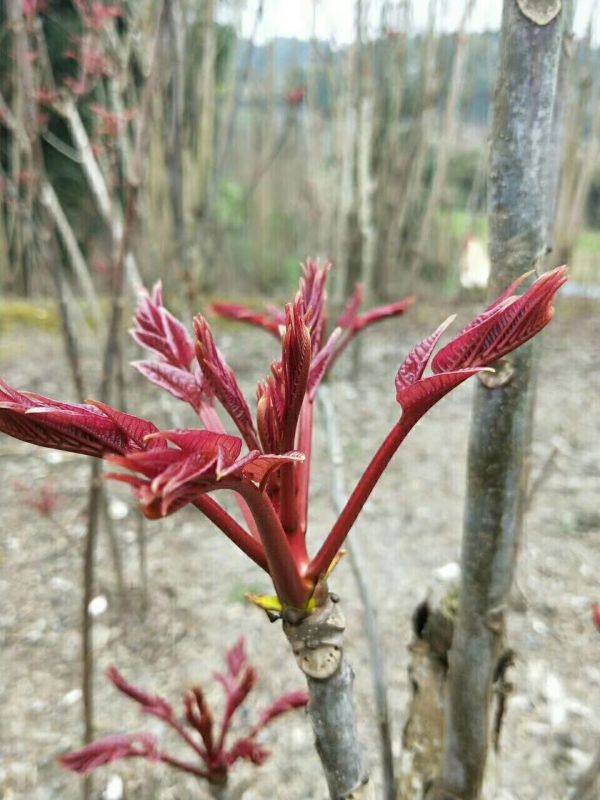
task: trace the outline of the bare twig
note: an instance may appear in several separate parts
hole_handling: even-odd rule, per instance
[[[282,130],[271,151],[267,153],[263,161],[258,164],[247,188],[243,198],[243,204],[246,205],[249,201],[260,182],[280,153],[283,149],[287,141],[295,120],[295,114],[293,109],[288,109]]]
[[[148,607],[148,581],[147,548],[145,519],[141,513],[138,513],[136,523],[136,539],[138,551],[139,578],[140,582],[141,598],[140,606],[142,617],[146,614]]]
[[[88,502],[87,525],[83,565],[83,589],[81,631],[82,641],[82,692],[84,727],[84,743],[90,743],[94,737],[94,691],[93,686],[94,670],[93,629],[89,609],[94,590],[95,554],[98,535],[99,520],[102,491],[102,462],[94,459],[91,465],[90,484]],[[83,785],[83,794],[84,800],[88,800],[92,790],[91,778],[87,777]]]
[[[375,607],[372,601],[367,583],[364,576],[365,560],[355,536],[346,540],[345,547],[363,608],[366,635],[368,640],[374,693],[375,697],[377,722],[379,730],[385,800],[395,800],[395,776],[389,708],[388,704],[383,651]],[[343,451],[334,408],[329,388],[323,384],[318,392],[324,413],[325,423],[331,466],[331,499],[336,512],[340,513],[346,505],[347,496],[344,484],[344,466]]]
[[[109,396],[122,321],[125,265],[136,216],[136,200],[142,177],[141,168],[146,126],[151,106],[151,94],[155,85],[159,51],[159,42],[164,22],[165,10],[163,2],[160,9],[154,43],[151,70],[144,87],[130,178],[126,188],[126,209],[123,227],[112,227],[115,249],[115,263],[110,322],[105,346],[99,390],[99,398],[105,402]],[[90,481],[89,512],[84,562],[83,612],[82,627],[83,655],[83,692],[85,735],[86,744],[93,739],[93,678],[94,668],[92,626],[88,606],[93,594],[95,570],[95,548],[102,491],[101,486],[101,462],[94,462]],[[84,786],[84,798],[90,798],[91,783],[86,779]],[[104,195],[100,183],[96,188],[100,188],[99,204]],[[76,117],[71,110],[71,118],[76,121]]]
[[[110,512],[107,493],[104,486],[102,486],[101,493],[101,503],[111,556],[115,576],[118,601],[120,610],[126,614],[128,607],[128,599],[121,550],[118,539]]]
[[[256,36],[264,12],[264,0],[259,0],[257,7],[252,30],[246,45],[243,63],[240,70],[234,74],[234,85],[231,92],[230,101],[225,116],[223,143],[221,147],[217,161],[217,168],[220,169],[227,153],[231,150],[238,112],[240,107],[243,93],[250,74]]]
[[[525,514],[529,510],[536,495],[553,472],[555,465],[556,458],[559,453],[559,447],[555,444],[551,449],[546,458],[540,467],[536,476],[532,479],[526,496],[525,505]]]

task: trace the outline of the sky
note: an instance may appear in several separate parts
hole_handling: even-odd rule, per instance
[[[275,37],[290,37],[310,40],[313,30],[313,13],[316,5],[314,24],[317,38],[329,41],[335,45],[348,44],[354,37],[355,0],[264,0],[264,13],[256,38],[258,44]],[[470,31],[495,30],[499,29],[502,3],[498,0],[477,0],[468,27]],[[577,35],[583,35],[587,27],[592,9],[596,8],[595,21],[595,41],[600,40],[600,10],[598,0],[576,0],[575,28]],[[449,31],[457,28],[467,0],[437,0],[442,13],[440,20],[441,28]],[[241,18],[242,34],[246,37],[250,36],[253,29],[259,0],[246,0]],[[428,2],[416,0],[413,4],[413,25],[416,30],[422,30],[427,26]],[[375,34],[379,27],[382,0],[370,0],[370,30]]]

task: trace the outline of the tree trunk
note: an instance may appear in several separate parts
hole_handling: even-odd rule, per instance
[[[443,764],[440,779],[431,796],[436,800],[477,800],[480,796],[488,748],[491,687],[504,633],[504,610],[513,575],[521,531],[525,494],[524,456],[529,440],[532,394],[532,351],[529,345],[508,357],[497,375],[480,380],[476,388],[468,458],[468,479],[462,554],[460,605],[451,653]],[[563,26],[560,0],[504,0],[500,66],[495,100],[490,163],[490,245],[493,297],[522,272],[537,266],[546,253],[547,203],[544,190],[548,189],[547,156],[551,134],[557,73]]]
[[[170,200],[173,220],[175,260],[178,269],[181,273],[188,295],[193,294],[192,279],[189,269],[185,236],[184,181],[183,156],[184,145],[183,136],[185,77],[184,62],[184,52],[183,11],[178,1],[171,0],[166,6],[166,25],[168,33],[169,43],[165,68],[171,64],[171,74],[169,86],[169,100],[170,122],[166,145],[166,161]],[[196,309],[192,305],[192,313]]]
[[[443,197],[447,176],[451,148],[456,145],[457,114],[462,86],[465,61],[466,38],[466,27],[474,7],[476,0],[467,0],[456,36],[456,45],[446,102],[446,107],[442,122],[432,178],[423,213],[420,221],[416,247],[416,251],[413,255],[411,271],[415,274],[424,257],[430,252],[428,245],[432,238],[432,226]]]

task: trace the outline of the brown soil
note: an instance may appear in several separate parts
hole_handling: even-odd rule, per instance
[[[563,300],[555,321],[544,335],[532,469],[534,476],[555,447],[554,466],[532,501],[518,578],[519,595],[510,615],[510,638],[518,653],[501,754],[493,766],[493,800],[563,800],[569,783],[595,749],[600,735],[600,634],[591,626],[590,603],[600,599],[600,506],[600,318],[597,305]],[[89,466],[82,458],[39,449],[2,437],[0,441],[2,536],[0,556],[0,610],[2,723],[0,733],[0,795],[6,800],[69,800],[80,796],[79,780],[57,767],[56,756],[79,745],[82,725],[79,680],[80,567],[85,521],[85,497]],[[113,662],[132,681],[177,702],[184,686],[201,681],[215,702],[220,702],[219,688],[210,682],[224,652],[243,632],[262,679],[256,692],[256,711],[282,691],[303,686],[280,629],[242,599],[247,590],[269,593],[268,581],[229,542],[191,509],[147,526],[150,600],[147,616],[141,617],[133,503],[125,490],[111,486],[111,497],[128,504],[128,514],[116,523],[127,570],[129,613],[120,612],[106,536],[100,537],[98,592],[108,598],[108,610],[97,619],[97,733],[160,729],[107,684],[102,671]],[[435,408],[411,435],[368,504],[353,534],[362,541],[368,575],[384,636],[396,746],[398,750],[408,693],[406,670],[411,611],[424,596],[437,568],[458,559],[464,486],[464,469],[471,389],[465,385]],[[393,393],[394,370],[410,345],[424,336],[450,310],[422,303],[403,320],[387,323],[363,340],[363,368],[357,381],[350,376],[351,355],[339,365],[333,391],[343,433],[348,482],[356,478],[397,414]],[[307,720],[301,712],[281,721],[264,736],[274,755],[261,770],[241,767],[232,782],[251,781],[245,800],[325,798],[326,793]],[[16,328],[0,338],[0,373],[10,384],[66,399],[74,396],[58,336]],[[342,597],[348,620],[348,654],[357,672],[357,700],[374,775],[379,778],[368,655],[359,604],[348,565],[342,562],[332,583]],[[124,777],[127,798],[181,799],[206,796],[205,790],[171,772],[138,762],[105,768],[94,779],[98,798],[114,774]],[[219,340],[250,393],[253,381],[265,374],[276,345],[259,332],[224,327]],[[127,387],[131,410],[168,426],[171,407],[179,414],[178,424],[194,424],[187,412],[133,375]],[[318,428],[310,530],[316,542],[331,524],[326,449]],[[60,494],[55,519],[40,518],[19,485],[36,491],[47,482]],[[90,372],[97,363],[97,353],[87,352]],[[463,307],[459,317],[465,321],[472,309]]]

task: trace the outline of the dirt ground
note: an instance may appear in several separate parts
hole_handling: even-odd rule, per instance
[[[489,800],[564,800],[572,777],[584,768],[600,741],[600,635],[591,624],[590,603],[600,600],[600,305],[571,299],[560,302],[556,320],[543,337],[532,470],[535,475],[554,450],[553,467],[531,502],[518,577],[519,598],[510,615],[510,637],[518,655],[500,757],[492,763]],[[82,724],[79,680],[80,565],[85,525],[85,489],[90,468],[83,458],[39,449],[1,437],[0,661],[0,796],[6,800],[69,800],[80,796],[79,779],[59,769],[55,757],[79,744]],[[98,593],[108,599],[108,609],[96,618],[98,733],[160,729],[106,683],[104,669],[113,662],[130,680],[177,702],[184,686],[201,682],[218,703],[220,690],[210,680],[226,649],[243,633],[260,676],[254,711],[285,690],[303,687],[279,627],[243,601],[245,591],[269,592],[267,578],[192,509],[147,526],[150,600],[147,615],[141,616],[135,516],[128,491],[111,485],[111,508],[126,564],[130,612],[120,612],[106,535],[100,535]],[[368,576],[384,635],[397,754],[408,696],[407,669],[411,611],[425,595],[437,569],[458,559],[471,388],[466,384],[439,404],[409,437],[369,503],[352,535],[362,540]],[[386,323],[363,340],[363,368],[359,380],[350,378],[350,356],[338,365],[333,392],[342,427],[348,483],[355,479],[396,416],[393,375],[404,354],[452,310],[459,310],[459,323],[470,318],[471,305],[457,309],[421,303],[403,319]],[[232,784],[250,779],[245,800],[324,800],[326,793],[307,720],[301,712],[280,721],[264,737],[274,756],[261,769],[239,768]],[[0,375],[13,385],[65,399],[74,398],[59,336],[18,327],[0,337]],[[360,609],[348,564],[340,564],[332,586],[342,596],[348,620],[348,653],[357,673],[356,696],[373,774],[380,786],[368,656]],[[95,777],[96,797],[110,798],[120,774],[127,799],[183,800],[205,796],[192,782],[164,769],[138,762],[107,767]],[[223,327],[218,340],[252,397],[252,384],[265,374],[277,345],[260,332]],[[194,424],[186,411],[132,373],[127,384],[130,410],[170,427],[170,409],[176,409],[178,424]],[[315,543],[331,525],[326,449],[318,428],[310,525]],[[38,515],[30,501],[46,483],[56,489],[60,501],[53,520]],[[88,349],[89,371],[97,368],[95,351]]]

